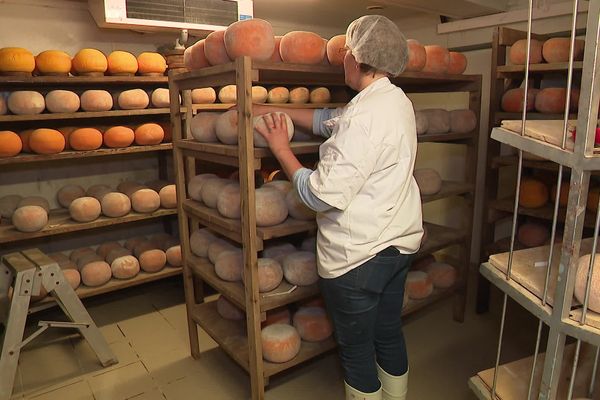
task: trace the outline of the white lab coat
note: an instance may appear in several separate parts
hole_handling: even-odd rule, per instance
[[[417,146],[416,129],[412,104],[401,89],[392,84],[387,78],[381,78],[365,88],[347,105],[339,118],[331,136],[320,148],[320,163],[309,179],[309,187],[313,194],[334,208],[317,215],[318,228],[317,247],[319,275],[324,278],[335,278],[362,264],[389,246],[395,246],[401,253],[410,254],[418,251],[423,233],[420,193],[413,174]]]

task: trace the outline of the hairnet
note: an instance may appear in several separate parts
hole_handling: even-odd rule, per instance
[[[408,58],[408,49],[406,40],[404,36],[396,25],[386,17],[378,15],[366,15],[355,20],[348,26],[346,34],[346,45],[351,51],[357,62],[369,65],[378,70],[386,72],[394,76],[396,76],[403,72]]]

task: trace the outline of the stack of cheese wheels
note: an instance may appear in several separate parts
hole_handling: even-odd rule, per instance
[[[333,332],[333,326],[324,308],[320,307],[310,306],[308,307],[302,307],[293,315],[293,325],[297,330],[302,340],[309,342],[320,342],[330,337]]]
[[[301,346],[301,339],[297,329],[288,324],[277,323],[269,325],[262,329],[261,334],[263,357],[267,361],[275,363],[283,363],[291,360],[299,353]]]
[[[303,31],[293,31],[284,35],[280,43],[280,55],[283,61],[287,63],[308,64],[321,64],[325,60],[326,54],[327,41],[315,33]]]
[[[247,56],[257,61],[266,61],[270,59],[275,47],[275,40],[272,27],[270,23],[262,19],[254,18],[246,20],[234,22],[226,30],[223,37],[224,43],[228,57],[232,60],[242,56]]]
[[[65,52],[57,50],[46,50],[38,54],[35,58],[36,70],[41,75],[68,76],[72,67],[71,57]]]
[[[33,54],[26,49],[14,47],[7,47],[5,48],[0,48],[0,75],[31,75],[35,68],[35,60]]]

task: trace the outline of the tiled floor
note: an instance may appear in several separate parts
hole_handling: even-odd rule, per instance
[[[13,399],[58,400],[81,400],[85,399],[108,400],[132,399],[139,400],[182,400],[195,399],[218,400],[249,398],[249,380],[247,374],[239,367],[204,333],[200,333],[202,358],[194,361],[189,355],[185,311],[180,283],[175,279],[89,300],[85,303],[119,360],[119,364],[103,369],[88,344],[76,335],[60,330],[46,333],[29,345],[21,355]],[[445,301],[406,320],[405,332],[408,344],[411,370],[409,396],[410,400],[453,400],[474,398],[467,386],[467,379],[476,372],[493,364],[496,349],[498,323],[497,312],[476,316],[471,305],[464,324],[453,322],[451,304]],[[272,378],[266,394],[267,399],[286,400],[299,399],[343,399],[343,383],[336,353],[331,353]],[[522,357],[533,349],[535,326],[528,316],[511,305],[512,318],[508,321],[505,360]],[[55,309],[31,316],[28,330],[34,330],[36,320],[57,318],[60,314]],[[526,337],[518,332],[531,332]]]

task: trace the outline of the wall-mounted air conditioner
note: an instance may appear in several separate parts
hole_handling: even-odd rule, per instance
[[[169,31],[187,29],[190,34],[197,35],[205,35],[212,31],[223,29],[235,21],[252,18],[253,14],[253,0],[88,0],[90,11],[99,27],[129,29],[143,31]]]

